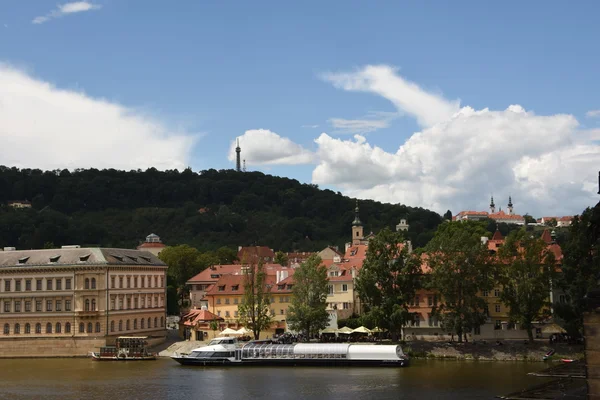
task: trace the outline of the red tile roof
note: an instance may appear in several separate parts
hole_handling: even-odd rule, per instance
[[[353,245],[348,248],[345,253],[344,258],[345,259],[349,260],[358,259],[364,260],[366,258],[366,254],[368,247],[368,245],[362,244],[358,245]]]
[[[519,215],[511,214],[513,215],[508,214],[503,211],[499,211],[499,212],[491,214],[488,214],[488,218],[493,219],[501,219],[520,220],[524,220],[524,216]]]
[[[243,247],[239,250],[237,255],[240,262],[249,262],[253,259],[258,257],[263,258],[268,258],[272,259],[276,256],[273,250],[265,246],[254,246],[250,247]]]
[[[462,211],[457,214],[461,216],[468,215],[488,215],[488,212],[484,211]]]
[[[504,238],[500,231],[498,230],[496,230],[493,235],[491,239],[491,240],[496,241],[503,240]]]
[[[158,242],[145,242],[143,243],[137,247],[137,249],[148,248],[161,248],[166,247],[166,245],[162,243]]]
[[[217,320],[223,321],[224,319],[214,314],[207,310],[195,309],[189,312],[182,317],[180,322],[187,326],[195,326],[197,323],[210,321]]]
[[[552,237],[550,231],[547,229],[545,229],[542,234],[541,237],[542,240],[548,244],[552,243]]]

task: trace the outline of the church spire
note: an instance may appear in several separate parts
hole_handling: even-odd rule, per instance
[[[493,195],[491,196],[490,207],[490,213],[495,213],[495,205],[493,197]]]
[[[238,139],[237,137],[236,142],[237,145],[235,150],[236,152],[236,171],[241,172],[241,149],[239,145],[239,138]]]
[[[508,207],[508,211],[509,215],[513,215],[513,208],[512,199],[510,195],[509,196]]]
[[[362,226],[359,215],[359,209],[358,200],[356,200],[355,214],[355,218],[352,224],[354,226]]]

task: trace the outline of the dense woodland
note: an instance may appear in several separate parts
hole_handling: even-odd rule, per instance
[[[88,169],[45,171],[34,169],[19,169],[0,166],[0,246],[12,246],[22,249],[50,247],[72,244],[134,248],[151,232],[158,234],[167,245],[188,244],[203,251],[216,249],[222,246],[234,248],[240,245],[266,245],[276,250],[291,251],[315,251],[330,245],[343,246],[350,238],[350,229],[354,214],[355,200],[330,190],[320,190],[316,185],[302,184],[296,180],[268,175],[258,172],[239,172],[232,170],[209,170],[196,173],[189,169],[161,171],[154,169],[130,171]],[[425,246],[442,220],[441,216],[429,210],[366,200],[360,202],[360,217],[367,233],[380,231],[384,227],[392,228],[404,217],[410,225],[408,235],[415,247]],[[6,204],[13,200],[27,200],[32,202],[32,209],[14,209]]]

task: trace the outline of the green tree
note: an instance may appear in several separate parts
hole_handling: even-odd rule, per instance
[[[215,251],[214,255],[215,255],[219,265],[233,264],[238,258],[237,253],[234,249],[228,247],[222,246]]]
[[[309,337],[317,333],[328,325],[329,315],[326,310],[327,304],[328,285],[327,268],[323,265],[320,257],[316,255],[312,255],[297,268],[293,276],[294,282],[292,290],[292,298],[288,313],[287,321],[294,331],[302,331]]]
[[[449,210],[448,209],[444,215],[444,219],[450,221],[452,221],[453,216],[451,211]]]
[[[557,265],[555,257],[545,241],[535,237],[524,230],[511,232],[499,252],[500,267],[499,274],[500,282],[502,286],[501,299],[509,309],[509,320],[520,324],[521,328],[527,330],[529,341],[533,343],[533,322],[542,320],[549,317],[550,307],[549,296]]]
[[[274,263],[284,266],[287,266],[288,264],[288,257],[285,253],[281,251],[277,251],[275,254]]]
[[[393,340],[397,340],[403,328],[413,317],[408,310],[408,303],[414,298],[415,292],[419,287],[421,270],[419,258],[408,254],[407,246],[403,244],[404,240],[401,232],[393,232],[389,228],[385,228],[369,241],[367,255],[359,276],[356,281],[357,289],[368,318],[381,328],[389,330]]]
[[[171,279],[179,294],[180,298],[180,304],[184,306],[187,291],[186,288],[186,282],[192,277],[206,268],[206,264],[201,262],[201,253],[195,248],[185,245],[177,245],[179,246],[168,247],[164,248],[159,254],[159,258],[168,265],[167,274]]]
[[[555,304],[555,311],[559,321],[570,335],[577,336],[583,334],[583,312],[586,308],[586,294],[591,290],[597,287],[597,281],[600,276],[600,255],[598,251],[600,244],[600,202],[595,207],[585,209],[581,215],[573,218],[570,228],[568,238],[563,247],[564,254],[562,270],[557,279],[559,287],[565,292],[567,301],[563,304]]]
[[[482,325],[486,319],[486,302],[477,294],[483,290],[490,290],[493,286],[493,267],[487,247],[481,242],[481,237],[489,235],[482,223],[471,221],[458,221],[439,225],[434,237],[427,246],[427,261],[431,269],[428,279],[430,287],[438,291],[442,296],[440,305],[436,307],[432,313],[439,318],[443,328],[452,333],[456,334],[459,342],[463,341],[463,336]]]
[[[523,215],[524,218],[526,223],[531,224],[533,224],[537,222],[535,218],[528,214]]]
[[[244,292],[241,303],[238,307],[239,322],[252,331],[255,339],[258,340],[260,336],[260,332],[270,327],[272,323],[270,313],[270,287],[267,283],[266,278],[267,276],[264,270],[264,266],[262,260],[256,263],[245,264],[244,287]]]

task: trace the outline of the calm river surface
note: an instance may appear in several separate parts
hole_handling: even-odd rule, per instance
[[[280,399],[293,400],[316,399],[370,399],[423,399],[427,400],[462,399],[492,399],[495,395],[503,394],[542,382],[541,378],[529,377],[526,373],[548,367],[545,363],[469,362],[414,360],[410,367],[397,369],[377,368],[320,368],[298,367],[276,368],[251,367],[223,368],[183,367],[169,359],[145,362],[94,362],[88,359],[28,359],[24,360],[0,360],[0,399],[83,399],[87,400],[106,399],[209,399],[213,400],[258,399]]]

